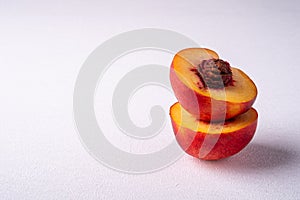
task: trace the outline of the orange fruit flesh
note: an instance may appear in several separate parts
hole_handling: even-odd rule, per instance
[[[256,97],[257,93],[257,89],[254,83],[245,73],[240,70],[236,68],[230,68],[232,69],[234,84],[233,86],[228,86],[223,89],[215,89],[199,88],[198,83],[200,82],[199,78],[191,69],[197,69],[198,64],[199,64],[204,60],[215,58],[215,60],[219,58],[217,54],[213,51],[208,49],[198,48],[193,48],[191,49],[185,49],[176,54],[173,60],[173,67],[180,81],[184,83],[187,87],[203,96],[206,96],[216,100],[221,100],[234,103],[239,103],[246,102],[250,101]]]
[[[186,128],[191,130],[197,132],[212,134],[224,134],[233,132],[244,128],[250,125],[257,120],[258,115],[255,109],[251,108],[247,112],[227,121],[225,121],[225,123],[220,122],[216,123],[211,123],[199,120],[182,108],[180,104],[178,102],[173,105],[172,105],[170,109],[170,113],[171,117],[176,124],[180,127]]]

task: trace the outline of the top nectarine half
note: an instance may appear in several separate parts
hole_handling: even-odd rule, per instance
[[[254,83],[245,73],[238,69],[230,66],[229,63],[220,59],[216,52],[203,48],[188,48],[177,53],[174,57],[171,65],[170,74],[170,81],[176,97],[183,108],[200,120],[207,121],[222,121],[232,118],[249,110],[256,99],[257,93],[257,89]]]

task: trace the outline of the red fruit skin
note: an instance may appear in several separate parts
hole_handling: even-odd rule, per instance
[[[222,121],[230,119],[245,112],[249,110],[253,104],[256,98],[246,102],[236,103],[228,102],[220,100],[211,99],[210,97],[204,96],[194,91],[185,85],[179,78],[175,71],[172,63],[170,70],[170,81],[175,95],[182,107],[198,119],[205,121]]]
[[[195,132],[191,130],[186,128],[180,127],[176,124],[172,118],[171,118],[173,130],[175,134],[177,142],[184,151],[190,155],[197,158],[205,160],[217,160],[231,156],[239,152],[246,147],[253,137],[256,130],[257,124],[257,119],[246,127],[243,128],[230,133],[213,134],[209,134],[200,132]],[[211,143],[215,145],[213,147],[211,150],[209,147]],[[205,138],[205,144],[209,144],[206,146],[202,146],[204,140]],[[201,154],[199,153],[201,148]]]

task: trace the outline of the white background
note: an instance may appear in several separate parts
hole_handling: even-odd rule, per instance
[[[300,193],[300,146],[299,83],[299,34],[300,6],[297,1],[175,1],[57,1],[21,1],[0,0],[0,167],[0,199],[300,199]],[[105,167],[92,158],[83,147],[77,134],[73,119],[72,100],[74,84],[81,66],[90,53],[104,41],[122,32],[145,27],[169,29],[183,34],[191,38],[203,46],[211,48],[218,52],[221,57],[244,70],[257,84],[259,91],[257,100],[254,106],[259,112],[259,124],[257,132],[250,145],[239,154],[231,158],[216,162],[205,162],[194,159],[186,155],[172,165],[160,171],[148,174],[136,175],[121,173]],[[129,106],[132,118],[139,125],[143,125],[143,117],[151,106],[148,101],[146,108]],[[161,96],[145,92],[138,93],[132,103],[154,98],[156,104]],[[169,92],[163,102],[168,116],[168,106],[176,100]],[[173,136],[170,128],[163,140],[166,145]],[[132,152],[144,150],[143,145],[133,144]],[[166,58],[161,63],[168,65],[170,61]],[[149,151],[156,150],[147,145]],[[112,122],[111,129],[116,129]],[[101,111],[95,111],[102,116]]]

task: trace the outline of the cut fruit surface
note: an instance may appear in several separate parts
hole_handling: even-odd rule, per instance
[[[198,66],[203,60],[218,59],[218,55],[212,50],[201,48],[192,48],[188,49],[184,49],[176,54],[171,65],[170,74],[171,85],[178,100],[181,105],[192,114],[197,115],[199,119],[206,121],[220,121],[234,117],[249,110],[256,98],[257,94],[257,88],[253,82],[245,73],[238,69],[231,67],[233,84],[220,89],[208,88],[204,87],[204,84],[197,72]]]
[[[177,103],[170,107],[170,115],[174,132],[177,140],[182,149],[192,156],[202,159],[209,160],[215,160],[227,157],[236,154],[246,146],[251,140],[256,130],[258,114],[255,109],[251,108],[245,113],[225,122],[211,123],[199,120],[181,107],[179,103]]]
[[[240,115],[230,120],[224,122],[210,123],[206,121],[202,121],[197,119],[192,115],[182,108],[178,102],[171,107],[170,112],[171,115],[175,123],[179,125],[181,127],[190,129],[194,131],[207,133],[212,134],[224,133],[229,133],[243,128],[248,126],[250,124],[257,120],[257,114],[256,110],[252,108],[247,111],[247,112]]]

